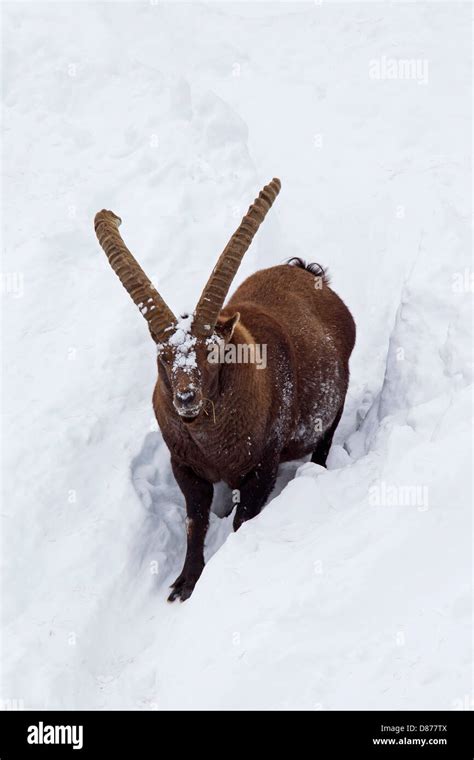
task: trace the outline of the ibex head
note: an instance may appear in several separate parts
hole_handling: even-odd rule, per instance
[[[244,217],[222,253],[205,286],[193,315],[178,320],[161,297],[125,244],[118,230],[122,220],[108,209],[98,212],[95,218],[95,230],[99,241],[113,269],[147,321],[151,335],[157,345],[163,380],[171,392],[175,409],[183,419],[192,420],[198,415],[206,398],[212,398],[218,378],[218,367],[207,361],[209,351],[215,341],[229,341],[239,318],[238,313],[226,319],[219,318],[225,299],[242,259],[259,227],[279,192],[282,183],[276,177],[261,192]]]

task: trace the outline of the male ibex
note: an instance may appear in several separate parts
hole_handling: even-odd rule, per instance
[[[223,481],[240,495],[234,519],[234,530],[261,511],[275,484],[279,463],[312,454],[312,461],[324,466],[342,412],[349,379],[348,361],[355,342],[355,324],[347,307],[329,286],[325,272],[317,265],[306,265],[299,259],[254,273],[236,291],[224,309],[224,301],[245,252],[280,190],[280,181],[275,179],[261,191],[222,253],[202,293],[193,316],[178,320],[167,306],[124,243],[118,231],[121,219],[106,209],[95,216],[95,231],[114,271],[146,319],[158,352],[158,378],[153,396],[153,407],[164,439],[170,451],[173,473],[187,503],[187,551],[183,569],[174,583],[168,600],[189,598],[204,567],[204,544],[215,482]],[[266,347],[266,367],[251,361],[232,363],[215,361],[216,349],[232,345],[250,349]]]

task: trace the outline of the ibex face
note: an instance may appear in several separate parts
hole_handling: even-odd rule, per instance
[[[197,337],[193,333],[193,324],[192,317],[183,317],[169,333],[169,337],[158,345],[158,368],[159,376],[172,398],[173,406],[184,422],[192,422],[206,406],[206,402],[212,403],[218,392],[220,365],[212,360],[214,350],[227,343],[232,336],[234,327],[240,317],[238,313],[230,318],[219,317],[211,337],[205,338]]]
[[[185,421],[190,422],[199,415],[207,401],[212,401],[218,382],[219,366],[208,361],[208,355],[216,341],[229,341],[239,317],[238,313],[226,319],[218,319],[228,291],[242,259],[260,225],[275,199],[281,187],[279,179],[275,179],[261,191],[222,253],[203,291],[193,315],[178,321],[124,243],[118,230],[122,220],[111,211],[103,210],[95,216],[95,230],[100,243],[107,256],[112,267],[147,321],[151,335],[157,345],[159,361],[159,375],[171,396],[176,413]]]
[[[202,373],[201,369],[204,346],[197,344],[197,339],[190,331],[190,319],[183,319],[173,328],[169,332],[169,336],[162,342],[158,344],[159,375],[172,398],[173,404],[178,414],[186,420],[194,419],[201,410],[203,402]]]

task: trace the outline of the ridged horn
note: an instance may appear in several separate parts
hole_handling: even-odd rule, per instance
[[[169,328],[176,323],[176,318],[159,294],[134,257],[125,244],[118,230],[122,220],[110,210],[102,210],[96,214],[94,222],[95,231],[99,242],[107,257],[112,268],[119,278],[122,284],[147,321],[152,337],[157,343],[166,339]]]
[[[244,255],[248,249],[259,227],[273,203],[281,188],[281,181],[275,177],[269,184],[265,186],[244,217],[240,225],[230,239],[213,270],[205,287],[196,308],[192,331],[198,337],[205,338],[212,334],[229,289]]]

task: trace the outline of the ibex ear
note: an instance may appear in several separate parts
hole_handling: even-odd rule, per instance
[[[240,313],[236,312],[233,316],[229,318],[223,317],[219,317],[217,321],[215,330],[218,335],[223,338],[226,343],[230,342],[234,332],[235,327],[240,319]]]

